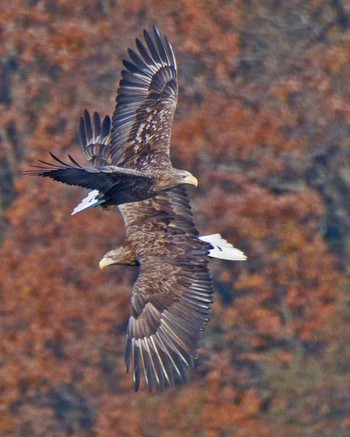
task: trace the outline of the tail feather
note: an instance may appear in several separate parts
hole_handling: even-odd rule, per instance
[[[77,213],[97,206],[106,201],[102,198],[99,198],[100,194],[98,190],[94,190],[90,192],[89,193],[74,209],[71,214],[72,215],[76,214]]]
[[[230,243],[223,239],[220,234],[213,234],[199,237],[202,241],[208,242],[213,248],[209,252],[210,257],[222,259],[226,260],[239,261],[245,261],[247,258],[243,252],[236,248]]]

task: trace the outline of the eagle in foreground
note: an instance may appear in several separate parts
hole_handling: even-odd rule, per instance
[[[218,234],[199,237],[193,221],[190,205],[184,187],[178,187],[148,200],[132,204],[124,204],[119,207],[125,223],[127,232],[126,238],[122,246],[105,254],[100,262],[101,270],[109,265],[116,264],[139,266],[139,275],[132,291],[131,312],[127,329],[125,360],[127,372],[131,368],[136,392],[139,388],[142,372],[149,390],[162,390],[167,386],[173,386],[187,382],[189,369],[194,365],[203,331],[209,319],[213,293],[213,287],[208,267],[209,257],[242,261],[247,258],[241,251],[235,248]]]
[[[136,38],[136,50],[128,50],[129,58],[123,61],[124,67],[117,91],[116,106],[112,119],[112,129],[110,130],[111,121],[108,115],[101,124],[97,113],[92,122],[87,110],[80,122],[80,134],[84,155],[91,163],[93,167],[83,167],[68,154],[70,163],[65,163],[51,153],[54,162],[39,161],[42,164],[27,173],[43,176],[71,185],[76,185],[93,190],[74,210],[73,214],[98,205],[108,206],[144,200],[183,184],[197,185],[197,179],[189,172],[176,169],[172,166],[169,154],[171,131],[178,95],[176,60],[171,45],[166,37],[162,38],[155,26],[153,38],[144,30],[144,43]],[[110,153],[108,162],[98,148],[110,143]]]

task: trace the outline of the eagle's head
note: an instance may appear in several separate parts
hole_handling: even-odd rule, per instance
[[[166,191],[185,184],[191,185],[198,186],[198,181],[190,172],[173,168],[170,169],[168,168],[165,171],[160,169],[157,173],[157,180],[153,187],[152,186],[152,191],[157,194],[163,192],[161,191]]]
[[[196,188],[198,185],[198,181],[196,177],[195,177],[189,172],[188,171],[175,169],[176,178],[177,182],[180,185],[185,184],[194,185]]]
[[[116,264],[125,265],[135,266],[139,265],[136,259],[131,254],[129,250],[125,250],[125,246],[110,251],[105,254],[102,258],[99,263],[99,267],[101,270],[110,265]]]

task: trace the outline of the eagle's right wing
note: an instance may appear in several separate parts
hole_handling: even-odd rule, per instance
[[[140,266],[140,273],[132,293],[132,308],[127,331],[126,352],[126,369],[132,368],[135,390],[139,388],[142,372],[149,390],[156,388],[160,390],[167,386],[172,386],[182,382],[186,382],[188,370],[193,366],[193,359],[197,357],[197,353],[203,330],[209,319],[210,307],[212,300],[212,282],[207,266],[209,259],[208,254],[212,246],[208,243],[200,240],[192,219],[190,206],[184,187],[179,187],[150,199],[130,205],[124,204],[120,208],[127,226],[127,244],[131,240]]]
[[[161,165],[170,165],[170,157],[169,152],[172,124],[176,107],[178,94],[176,62],[173,50],[167,38],[162,38],[155,26],[153,38],[147,31],[143,31],[145,43],[136,38],[137,51],[129,49],[129,59],[124,61],[124,68],[117,93],[116,106],[112,120],[112,137],[111,154],[114,165],[123,166],[130,168],[146,169],[150,166],[154,169]]]

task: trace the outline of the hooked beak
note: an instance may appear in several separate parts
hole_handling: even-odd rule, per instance
[[[99,263],[99,268],[102,270],[109,265],[113,264],[113,261],[109,258],[105,257],[101,259]]]
[[[192,185],[194,185],[196,187],[198,186],[198,182],[197,178],[196,178],[192,175],[190,175],[186,178],[185,183]]]

